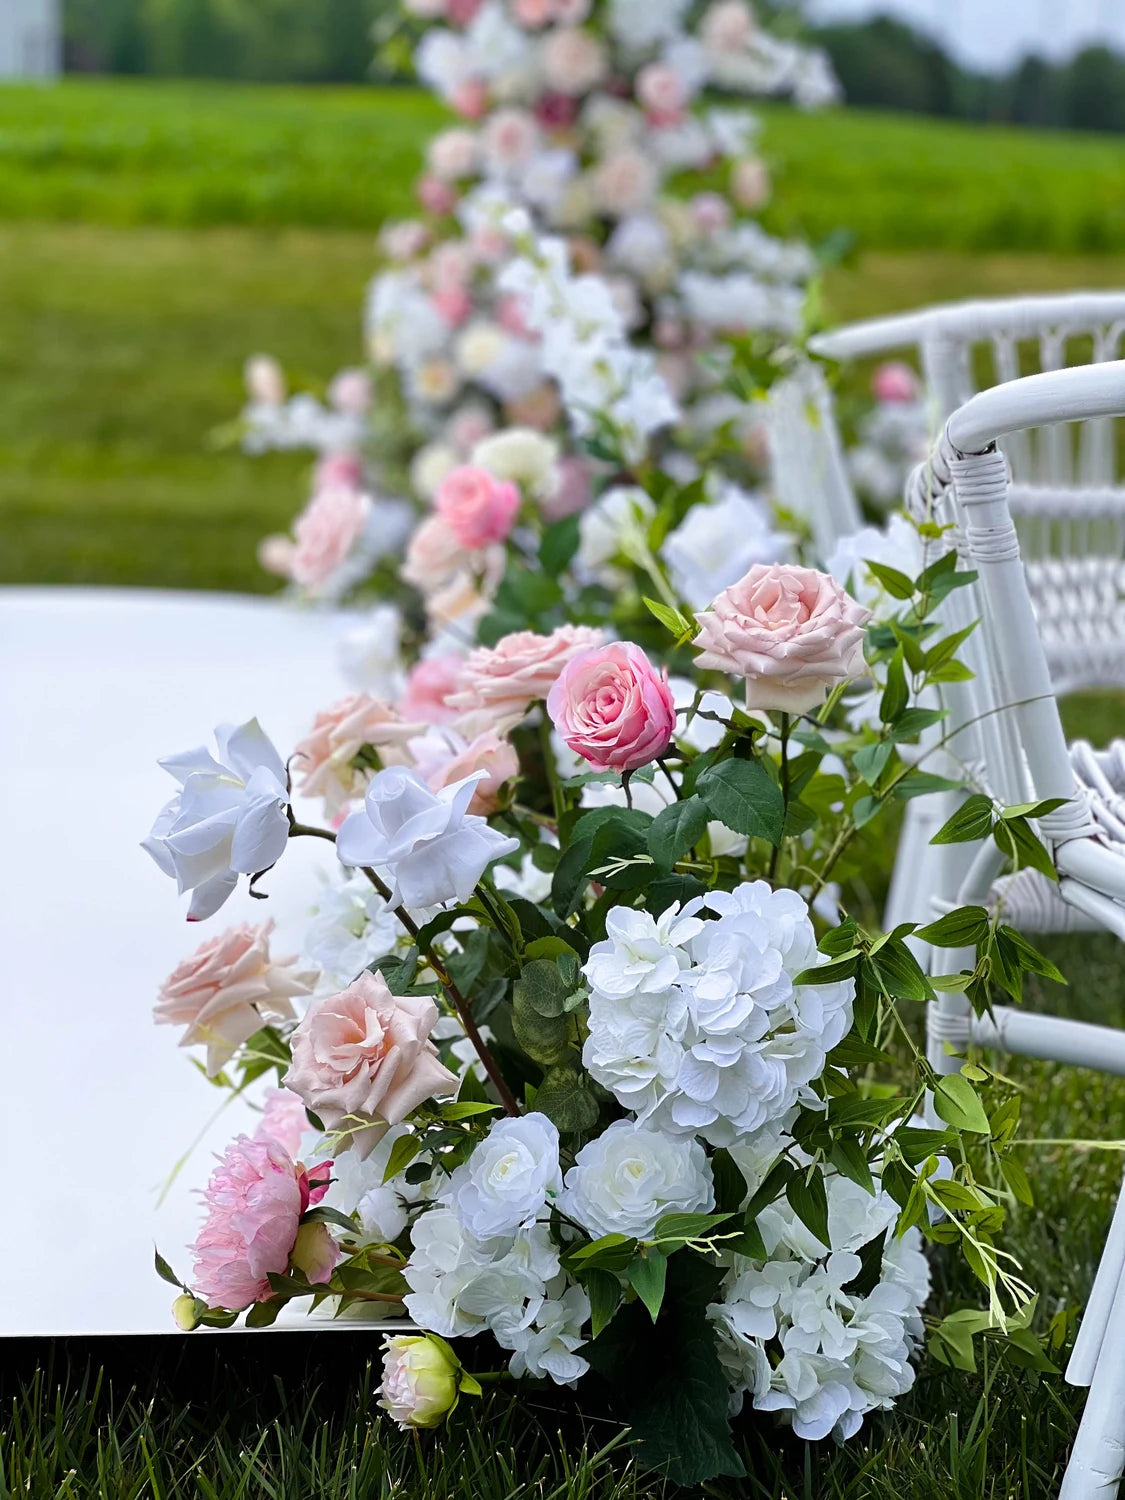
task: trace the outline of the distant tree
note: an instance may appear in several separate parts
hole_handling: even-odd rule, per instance
[[[1009,79],[1007,117],[1017,123],[1040,126],[1059,125],[1061,115],[1060,84],[1059,70],[1037,55],[1031,54],[1023,59]]]
[[[939,114],[952,113],[957,69],[938,44],[897,20],[882,16],[861,25],[842,25],[817,28],[813,38],[828,51],[849,103]]]
[[[1064,100],[1063,123],[1074,128],[1107,131],[1125,131],[1125,59],[1101,46],[1086,48],[1077,54],[1064,72],[1062,89]]]

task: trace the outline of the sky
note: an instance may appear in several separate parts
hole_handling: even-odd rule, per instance
[[[891,14],[937,36],[961,62],[987,71],[1004,69],[1031,49],[1055,58],[1068,56],[1090,41],[1106,41],[1125,51],[1125,0],[808,0],[807,13],[812,20],[856,19],[880,13]]]

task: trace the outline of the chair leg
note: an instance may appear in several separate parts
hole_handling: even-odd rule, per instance
[[[1118,1267],[1115,1291],[1092,1377],[1086,1404],[1059,1495],[1059,1500],[1115,1500],[1125,1466],[1125,1278]]]
[[[1125,1270],[1125,1183],[1123,1189],[1119,1195],[1106,1243],[1083,1315],[1066,1373],[1066,1379],[1072,1386],[1091,1386],[1105,1338],[1115,1298]]]

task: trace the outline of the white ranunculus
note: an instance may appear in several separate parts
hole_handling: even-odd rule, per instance
[[[465,1229],[478,1240],[485,1241],[509,1235],[534,1223],[539,1213],[561,1190],[558,1130],[546,1116],[534,1112],[522,1116],[498,1120],[468,1160],[455,1170],[441,1199],[453,1207]]]
[[[487,773],[479,772],[434,792],[414,771],[398,766],[378,771],[369,784],[363,809],[348,816],[338,832],[337,854],[346,866],[372,866],[388,875],[392,885],[391,905],[419,908],[441,905],[451,900],[467,901],[487,865],[519,848],[518,840],[494,832],[483,817],[467,812],[475,789]]]
[[[660,1217],[671,1212],[708,1212],[715,1206],[711,1169],[701,1143],[693,1139],[666,1135],[628,1120],[617,1120],[579,1152],[565,1179],[564,1210],[595,1238],[615,1232],[641,1239],[651,1236]]]
[[[290,799],[286,769],[275,747],[261,729],[255,718],[239,726],[221,725],[215,731],[217,757],[203,746],[158,762],[181,785],[181,791],[164,806],[143,846],[163,871],[176,879],[180,892],[193,891],[188,920],[201,920],[217,911],[233,891],[239,874],[255,875],[268,869],[280,858],[289,836],[287,809]]]

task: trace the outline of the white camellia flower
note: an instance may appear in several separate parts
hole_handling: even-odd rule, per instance
[[[175,878],[180,892],[193,891],[187,919],[202,920],[217,911],[233,891],[239,874],[255,875],[268,869],[282,856],[289,834],[287,810],[290,798],[286,769],[277,751],[253,718],[240,726],[219,725],[215,732],[217,757],[202,747],[160,760],[159,764],[181,785],[181,791],[164,806],[143,846],[164,873]]]
[[[337,853],[344,866],[373,866],[389,874],[392,884],[391,905],[419,908],[441,905],[453,899],[467,901],[487,865],[519,848],[519,841],[493,831],[483,817],[467,812],[475,787],[488,773],[480,771],[435,792],[412,770],[395,766],[377,772],[368,786],[363,809],[348,816],[338,832]]]
[[[453,1207],[466,1230],[478,1240],[488,1240],[511,1234],[534,1223],[540,1211],[561,1189],[558,1129],[545,1115],[533,1112],[525,1115],[496,1121],[468,1160],[454,1171],[442,1199]]]
[[[578,1152],[574,1166],[567,1172],[562,1206],[565,1212],[596,1238],[615,1232],[640,1239],[650,1236],[662,1216],[671,1212],[710,1212],[714,1206],[714,1190],[710,1166],[702,1145],[692,1138],[670,1136],[647,1128],[631,1120],[618,1120]]]

